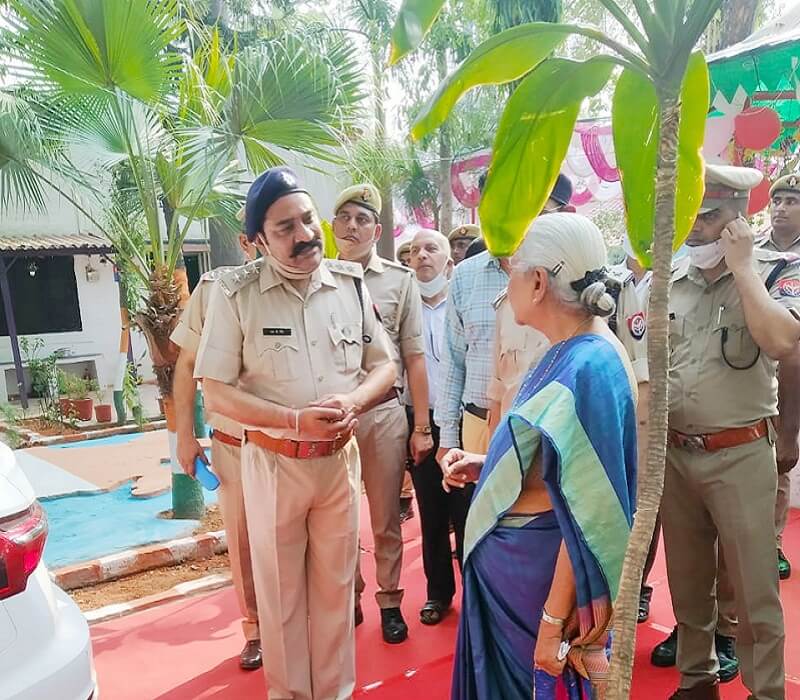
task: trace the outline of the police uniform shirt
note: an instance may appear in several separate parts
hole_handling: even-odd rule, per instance
[[[217,268],[203,274],[192,293],[170,338],[178,347],[185,349],[197,355],[214,282],[223,274],[236,268],[230,266]],[[222,415],[206,411],[205,418],[206,422],[214,429],[240,439],[242,435],[242,429],[240,424]]]
[[[778,253],[791,253],[796,255],[800,255],[800,236],[799,234],[785,251],[778,248],[774,241],[771,233],[756,241],[756,246],[763,250],[766,250]]]
[[[669,424],[672,429],[688,434],[701,434],[751,425],[766,417],[777,415],[777,363],[760,350],[747,328],[738,290],[732,273],[728,270],[716,281],[707,284],[699,269],[691,266],[688,258],[683,258],[673,270],[670,303],[670,359]],[[764,283],[781,260],[786,260],[787,264],[769,290],[770,295],[784,307],[797,313],[800,308],[800,268],[797,257],[756,249],[754,253],[754,265]]]
[[[195,376],[237,385],[241,390],[284,407],[302,408],[328,394],[349,393],[358,388],[365,374],[391,359],[385,332],[377,319],[368,290],[362,286],[363,307],[355,283],[362,278],[361,266],[344,261],[326,260],[310,277],[305,298],[264,260],[260,260],[222,275],[214,289],[195,367]],[[299,439],[294,430],[270,428],[267,432],[274,437]]]
[[[499,403],[503,414],[509,409],[517,392],[529,369],[537,364],[550,347],[550,341],[544,334],[533,328],[517,324],[507,294],[505,289],[493,302],[496,313],[495,339],[493,371],[486,394],[490,400]]]
[[[625,348],[631,362],[637,383],[649,382],[649,374],[647,360],[647,340],[646,329],[648,292],[638,289],[633,273],[623,264],[612,268],[611,273],[621,285],[615,313],[615,334]]]
[[[417,355],[424,355],[425,349],[422,325],[422,308],[421,295],[413,271],[397,263],[381,259],[374,250],[364,270],[364,282],[379,312],[381,320],[390,340],[390,349],[397,373],[395,387],[403,389],[403,359]]]

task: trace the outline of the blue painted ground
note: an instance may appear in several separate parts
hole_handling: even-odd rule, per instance
[[[67,449],[93,447],[106,447],[112,445],[119,445],[129,443],[142,437],[145,433],[131,433],[129,434],[123,434],[68,443],[49,445],[48,449]]]
[[[50,567],[57,567],[91,559],[141,545],[172,539],[190,534],[198,525],[198,520],[168,520],[157,517],[159,513],[171,509],[171,491],[151,498],[132,497],[130,490],[132,486],[128,483],[112,491],[94,494],[65,496],[41,500],[49,520],[49,532],[44,554],[45,563]],[[204,490],[205,504],[217,503],[217,493]]]

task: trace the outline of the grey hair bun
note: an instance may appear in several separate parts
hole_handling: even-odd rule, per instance
[[[594,316],[607,317],[613,314],[616,308],[616,304],[606,285],[603,281],[597,281],[586,286],[580,294],[579,300],[582,306]]]

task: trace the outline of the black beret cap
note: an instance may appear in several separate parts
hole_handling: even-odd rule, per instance
[[[267,170],[256,178],[248,191],[245,207],[245,232],[248,239],[252,241],[262,229],[264,218],[269,208],[279,199],[287,195],[300,192],[308,194],[307,190],[303,187],[293,170],[287,166],[279,166]]]
[[[571,180],[563,174],[559,174],[558,178],[550,196],[555,201],[562,205],[567,205],[572,197],[573,191],[573,186]]]

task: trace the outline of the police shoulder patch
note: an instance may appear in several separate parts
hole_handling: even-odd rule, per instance
[[[345,275],[359,279],[363,279],[363,269],[360,264],[348,261],[336,259],[325,259],[324,263],[329,271],[331,272]]]
[[[226,273],[237,268],[234,266],[221,266],[208,271],[202,274],[199,281],[202,282],[213,282],[222,277]]]
[[[626,322],[631,336],[637,341],[642,339],[646,332],[646,317],[644,311],[640,311],[626,318]]]
[[[786,278],[778,281],[776,287],[781,296],[786,297],[796,298],[800,297],[800,279],[794,278]]]
[[[259,277],[261,269],[264,263],[264,259],[262,258],[241,266],[230,269],[219,276],[219,283],[226,296],[231,297],[246,285],[251,283]]]

